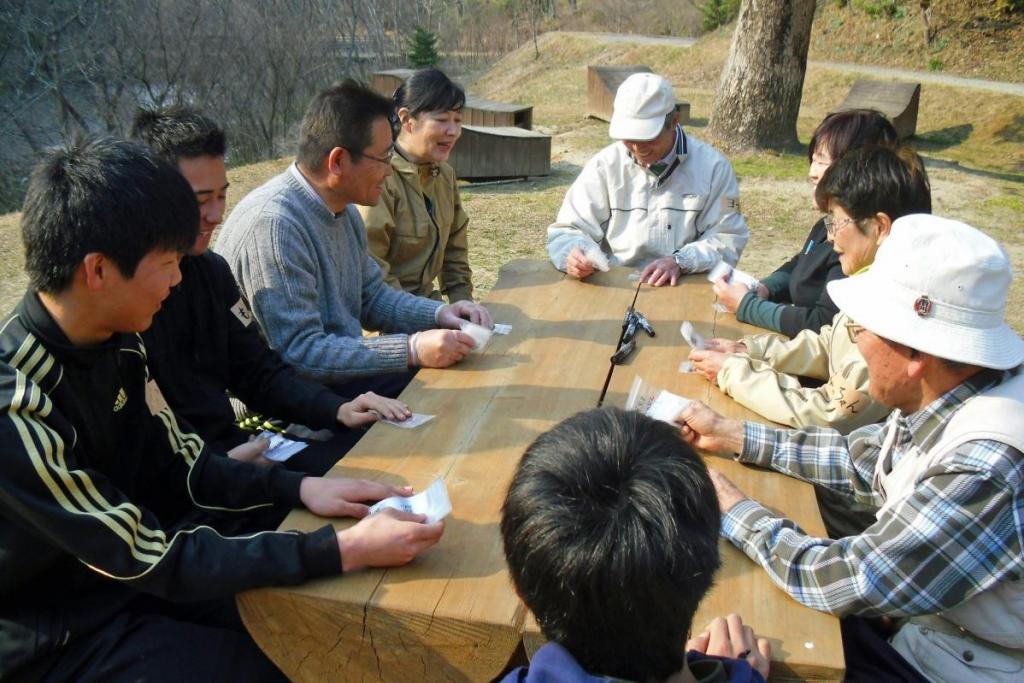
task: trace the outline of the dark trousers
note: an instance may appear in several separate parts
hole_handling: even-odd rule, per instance
[[[888,641],[888,635],[879,620],[861,617],[851,616],[840,620],[844,654],[847,669],[845,681],[849,683],[875,683],[883,681],[890,683],[929,683],[926,679],[896,651]]]
[[[54,657],[33,667],[22,680],[128,683],[168,683],[217,681],[278,682],[288,680],[261,651],[245,630],[232,598],[189,604],[172,603],[149,596],[140,595],[106,624],[93,632],[72,640]]]

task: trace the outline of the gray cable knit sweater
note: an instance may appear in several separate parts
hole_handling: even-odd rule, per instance
[[[232,211],[214,247],[227,260],[271,346],[304,375],[324,383],[340,383],[364,376],[405,370],[408,365],[408,333],[434,327],[438,302],[392,289],[384,283],[380,269],[368,253],[365,227],[354,205],[335,215],[303,180],[294,165],[245,197]],[[362,337],[362,328],[392,333],[375,337]]]

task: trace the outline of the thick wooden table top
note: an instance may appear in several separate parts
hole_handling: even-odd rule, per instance
[[[331,476],[364,477],[424,489],[437,477],[445,480],[454,507],[441,542],[408,566],[384,570],[369,570],[294,587],[258,589],[239,595],[238,603],[247,628],[267,655],[294,681],[353,680],[490,680],[503,669],[522,640],[535,647],[541,636],[513,590],[504,561],[499,530],[500,507],[520,456],[534,438],[567,416],[596,406],[621,329],[622,316],[635,295],[635,284],[626,278],[627,268],[597,274],[583,283],[566,278],[546,261],[515,261],[504,266],[486,304],[495,321],[513,325],[510,336],[495,335],[484,353],[446,370],[421,370],[402,396],[415,411],[438,416],[414,431],[377,424],[331,472]],[[837,620],[799,605],[771,584],[763,570],[723,542],[723,563],[714,589],[698,612],[695,627],[714,615],[737,612],[773,641],[776,662],[772,675],[841,678],[843,663]],[[641,288],[636,304],[659,332],[655,340],[638,333],[639,350],[613,374],[605,404],[623,405],[634,374],[678,394],[704,399],[720,411],[739,418],[749,414],[696,375],[679,375],[677,367],[687,354],[678,332],[680,320],[691,319],[706,336],[742,333],[732,317],[714,313],[709,282],[692,277],[674,289]],[[824,533],[810,486],[782,476],[748,468],[721,458],[708,458],[744,490],[797,520],[809,533]],[[326,521],[298,509],[283,522],[282,529],[315,530]],[[330,520],[340,529],[355,523],[351,520]]]

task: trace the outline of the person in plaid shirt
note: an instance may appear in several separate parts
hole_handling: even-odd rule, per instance
[[[722,534],[763,567],[779,586],[804,605],[841,616],[849,680],[1024,681],[1024,428],[1024,342],[1003,320],[1012,275],[1006,254],[993,239],[964,224],[932,216],[912,215],[896,221],[870,272],[827,285],[832,298],[851,319],[846,329],[867,361],[871,397],[896,409],[885,423],[863,427],[844,437],[831,429],[809,428],[793,431],[725,419],[696,401],[679,415],[682,433],[693,445],[827,487],[857,501],[878,506],[877,521],[861,534],[836,540],[816,538],[746,496],[717,471],[711,471],[723,516]]]

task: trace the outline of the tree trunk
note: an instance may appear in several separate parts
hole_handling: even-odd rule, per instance
[[[729,58],[723,71],[713,107],[708,133],[721,146],[730,150],[758,148],[788,148],[798,145],[796,125],[801,98],[816,0],[744,0],[739,12]]]

